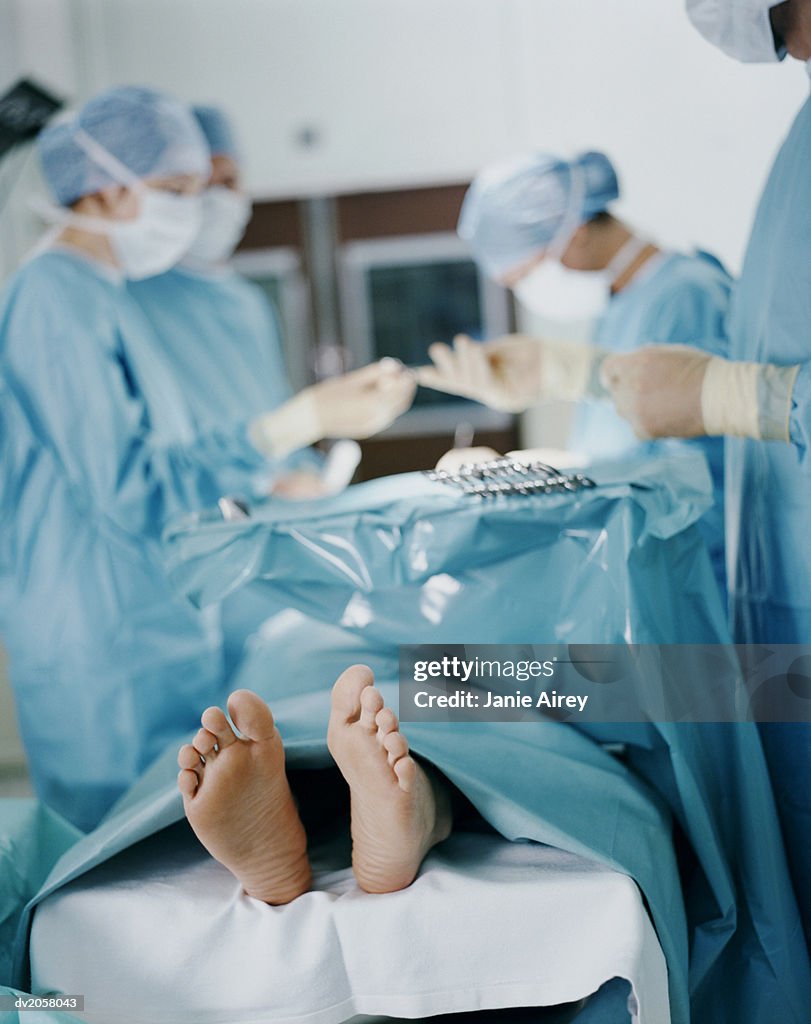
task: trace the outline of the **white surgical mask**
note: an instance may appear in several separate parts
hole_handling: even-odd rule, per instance
[[[742,62],[774,62],[778,60],[769,14],[771,8],[781,0],[686,0],[687,14],[694,26],[705,39],[728,55]]]
[[[610,283],[603,271],[575,271],[565,267],[556,260],[546,258],[516,284],[513,290],[518,301],[528,310],[548,320],[563,322],[572,322],[592,319],[601,313],[607,301]]]
[[[106,232],[124,276],[133,281],[163,273],[178,263],[188,250],[199,230],[201,221],[201,205],[199,195],[180,195],[144,187],[139,194],[140,211],[133,220],[113,222]]]
[[[548,320],[565,323],[592,320],[601,314],[609,298],[611,286],[634,262],[649,243],[645,240],[632,235],[603,270],[585,271],[573,270],[563,266],[557,259],[546,258],[526,276],[516,284],[513,290],[519,302],[529,310]]]
[[[117,181],[134,192],[138,200],[138,213],[129,221],[77,214],[67,210],[61,211],[61,225],[70,225],[107,236],[123,276],[134,281],[162,273],[179,262],[199,233],[202,219],[201,199],[200,195],[180,195],[149,187],[114,156],[84,131],[77,131],[73,139],[91,158]]]
[[[126,279],[137,280],[163,273],[178,263],[188,250],[199,229],[201,218],[200,196],[175,194],[142,186],[135,190],[138,197],[139,213],[131,220],[117,220],[101,217],[78,214],[68,210],[59,210],[49,218],[57,223],[60,229],[66,226],[74,226],[83,230],[107,236],[121,273]]]
[[[54,225],[30,254],[29,259],[53,245],[64,228],[70,226],[107,237],[117,262],[117,268],[123,278],[138,280],[165,272],[181,260],[198,232],[201,218],[199,196],[179,195],[145,187],[137,190],[139,211],[135,218],[124,221],[82,214],[41,202],[32,204],[38,214],[48,223]]]
[[[202,195],[202,220],[200,229],[188,252],[189,257],[204,263],[222,263],[231,256],[243,235],[252,213],[252,204],[250,198],[243,193],[221,186],[211,186]]]

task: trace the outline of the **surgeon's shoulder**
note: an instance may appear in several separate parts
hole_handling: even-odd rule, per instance
[[[49,303],[60,301],[69,303],[63,307],[66,314],[73,308],[79,308],[79,301],[95,305],[110,305],[117,287],[101,270],[97,270],[86,258],[63,251],[48,251],[40,254],[23,264],[11,278],[6,289],[5,297],[17,302],[28,300]]]
[[[67,253],[54,251],[42,253],[21,266],[7,283],[0,301],[0,345],[7,350],[21,337],[33,346],[41,336],[78,338],[90,328],[95,331],[115,323],[115,285],[96,272],[86,261]]]
[[[697,250],[695,252],[674,254],[670,267],[670,272],[666,277],[665,291],[676,292],[683,290],[703,292],[719,296],[728,297],[734,284],[733,278],[721,261],[711,253]]]
[[[228,285],[233,291],[245,299],[244,300],[265,308],[272,305],[271,301],[267,294],[259,284],[240,273],[234,272],[227,275]]]
[[[663,298],[685,299],[708,298],[712,301],[727,303],[733,286],[733,279],[721,262],[709,254],[697,252],[692,254],[676,254],[672,259],[662,280],[660,291]]]
[[[697,253],[693,254],[678,254],[671,259],[660,282],[656,299],[651,305],[649,331],[658,342],[696,343],[701,339],[708,339],[708,347],[721,353],[725,343],[725,322],[730,302],[733,280],[722,264],[708,254]],[[710,339],[718,339],[718,343],[711,344]]]
[[[279,314],[274,303],[264,289],[256,282],[238,273],[229,275],[229,286],[246,309],[250,310],[256,320],[260,322],[265,329],[279,330]]]

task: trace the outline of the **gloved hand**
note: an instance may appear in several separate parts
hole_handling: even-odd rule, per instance
[[[420,368],[416,371],[418,382],[424,386],[473,399],[494,409],[510,412],[523,411],[536,401],[540,388],[541,371],[540,367],[541,347],[537,340],[521,335],[512,335],[484,343],[475,342],[465,335],[459,335],[454,339],[453,348],[439,342],[430,346],[429,353],[434,365]]]
[[[601,379],[611,396],[619,414],[629,421],[638,437],[645,439],[670,436],[691,437],[705,434],[701,403],[702,385],[706,369],[712,357],[698,349],[680,345],[647,346],[630,353],[606,356],[601,368]]]
[[[249,436],[258,450],[271,457],[283,457],[291,452],[308,446],[324,438],[367,438],[383,430],[410,407],[416,388],[415,376],[396,360],[384,359],[360,369],[306,388],[279,408],[254,419],[249,427]]]
[[[608,356],[601,366],[601,379],[614,401],[618,412],[628,420],[640,438],[731,435],[767,440],[789,440],[789,420],[792,393],[799,366],[781,366],[726,360],[684,345],[646,346],[632,353]]]
[[[522,412],[541,399],[554,398],[574,400],[600,391],[595,366],[602,354],[600,350],[588,345],[537,339],[521,334],[512,334],[484,343],[475,342],[465,335],[455,337],[453,348],[440,343],[432,345],[428,351],[435,365],[420,368],[416,371],[418,382],[424,386],[474,399],[492,408],[507,412]]]

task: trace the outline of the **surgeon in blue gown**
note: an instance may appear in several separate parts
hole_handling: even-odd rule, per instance
[[[459,222],[459,235],[468,242],[478,263],[489,275],[511,289],[524,306],[543,318],[544,323],[564,325],[593,321],[591,340],[595,353],[630,352],[647,343],[682,343],[698,339],[707,352],[726,353],[725,320],[733,281],[720,263],[709,254],[665,251],[638,234],[611,211],[621,193],[615,169],[604,153],[588,152],[571,161],[538,152],[485,167],[476,178],[466,195]],[[541,371],[521,366],[519,390],[509,408],[515,412],[544,397],[579,398],[569,447],[595,460],[641,452],[640,441],[605,396],[583,384],[579,394],[565,391],[567,384],[556,372],[544,388]],[[513,335],[489,342],[485,348],[491,366],[469,367],[470,345],[458,338],[453,350],[438,344],[430,350],[437,367],[422,372],[422,383],[498,405],[498,398],[488,391],[487,378],[494,359],[522,358],[523,348],[537,351],[542,365],[559,357],[565,361],[582,347]],[[723,493],[723,442],[707,438],[694,442],[706,455],[714,485],[715,505],[700,522],[721,590],[725,594],[725,571]],[[685,441],[647,444],[650,453],[683,446]]]
[[[811,644],[811,328],[811,99],[801,109],[775,161],[758,208],[729,319],[729,360],[711,358],[692,349],[644,349],[635,354],[605,360],[602,374],[619,408],[640,435],[648,437],[726,435],[726,496],[729,585],[733,635],[739,643]],[[687,3],[692,21],[708,40],[742,61],[775,61],[787,52],[811,66],[811,0],[740,5],[728,0]],[[761,729],[807,939],[811,936],[811,725],[781,722],[764,724]]]
[[[171,366],[196,423],[208,429],[224,422],[239,423],[247,417],[279,406],[291,397],[277,314],[260,288],[239,275],[228,263],[250,219],[252,210],[250,198],[242,191],[240,157],[231,124],[222,111],[209,105],[192,108],[210,150],[211,170],[202,198],[202,223],[198,235],[183,260],[163,274],[128,282],[128,289],[160,337],[166,360]],[[262,493],[270,482],[285,495],[305,496],[321,494],[318,454],[297,452],[279,465],[275,481],[256,481]]]
[[[185,254],[201,229],[200,194],[210,174],[209,150],[189,108],[152,90],[126,87],[109,90],[87,103],[76,116],[46,128],[39,145],[45,177],[58,204],[50,243],[11,279],[0,301],[0,393],[2,400],[0,523],[0,632],[8,651],[20,726],[37,792],[46,802],[82,828],[90,828],[168,742],[192,726],[201,703],[214,702],[223,693],[222,641],[218,618],[200,614],[173,593],[165,578],[158,538],[168,520],[215,503],[226,480],[249,479],[323,436],[366,436],[385,426],[410,403],[414,385],[397,365],[377,364],[309,388],[283,405],[260,413],[198,422],[170,370],[159,338],[126,290],[125,281],[164,272]]]
[[[268,409],[278,408],[291,397],[277,314],[262,290],[239,274],[227,263],[243,234],[252,213],[252,203],[242,189],[241,160],[232,127],[224,112],[213,106],[199,106],[192,109],[210,150],[211,172],[202,195],[202,223],[198,235],[182,261],[162,274],[128,282],[128,290],[160,337],[163,354],[199,430],[212,429],[223,423],[237,424]],[[234,490],[248,497],[262,497],[270,491],[276,496],[303,499],[319,496],[325,491],[320,472],[323,461],[314,448],[294,452],[248,482],[238,469],[232,480],[219,476],[223,491]],[[230,672],[243,655],[245,641],[269,614],[268,601],[243,592],[228,597],[221,608],[226,670]]]

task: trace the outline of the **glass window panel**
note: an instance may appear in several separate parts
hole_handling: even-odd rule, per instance
[[[451,342],[455,334],[464,333],[481,340],[483,333],[479,278],[474,262],[466,260],[371,267],[368,272],[367,289],[375,359],[390,355],[409,365],[420,365],[428,362],[427,348],[436,341]],[[470,404],[467,400],[420,388],[415,405],[422,405],[452,402]]]

